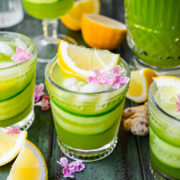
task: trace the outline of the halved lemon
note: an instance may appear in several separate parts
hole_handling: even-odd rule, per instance
[[[85,42],[90,46],[94,48],[105,49],[111,50],[115,49],[121,45],[121,44],[124,40],[126,36],[127,30],[126,25],[122,23],[111,18],[96,14],[84,14],[82,18],[81,25],[82,35]]]
[[[134,71],[131,72],[130,82],[128,91],[127,96],[127,98],[133,101],[138,103],[145,102],[147,100],[148,96],[148,91],[149,87],[153,80],[153,77],[156,77],[157,75],[154,71],[148,68],[146,68],[146,69]]]
[[[4,165],[8,163],[14,159],[17,156],[21,149],[24,142],[27,137],[27,131],[20,131],[20,133],[18,134],[10,134],[8,133],[9,129],[7,128],[0,128],[0,166]]]
[[[96,13],[96,14],[100,12],[100,1],[98,0],[78,0],[80,1],[76,1],[73,8],[71,9],[69,13],[64,16],[61,17],[61,19],[62,23],[70,29],[73,30],[77,31],[81,29],[81,18],[84,13]]]
[[[177,100],[178,102],[178,97],[180,94],[180,78],[179,78],[172,76],[161,76],[154,78],[155,84],[156,82],[157,90],[156,94],[154,94],[154,98],[156,102],[159,106],[160,107],[169,114],[177,118],[180,118],[180,112],[177,112],[178,107],[176,104]]]
[[[30,141],[26,140],[22,149],[12,167],[9,175],[7,179],[8,180],[46,180],[48,179],[48,175],[47,168],[44,158],[38,148],[33,144]]]
[[[68,43],[64,41],[60,41],[60,42],[58,50],[58,59],[60,67],[66,74],[82,78],[87,78],[88,76],[92,76],[94,75],[93,71],[94,69],[98,69],[104,71],[110,71],[118,63],[120,59],[120,55],[118,54],[111,53],[110,51],[104,50],[100,50],[87,48],[75,45],[69,44]]]

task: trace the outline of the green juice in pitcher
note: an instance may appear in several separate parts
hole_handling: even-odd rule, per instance
[[[172,68],[180,66],[180,19],[179,21],[180,15],[180,0],[125,0],[126,22],[128,29],[128,42],[130,47],[136,55],[140,61],[150,66],[153,66],[159,68]]]

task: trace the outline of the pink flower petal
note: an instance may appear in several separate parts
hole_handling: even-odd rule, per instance
[[[27,50],[19,48],[16,48],[16,52],[12,57],[13,60],[17,61],[22,62],[26,60],[31,59],[33,57],[31,53],[30,55]]]
[[[62,157],[60,160],[61,167],[62,166],[66,168],[68,167],[68,161],[66,157]]]
[[[43,95],[45,94],[44,91],[44,84],[42,83],[40,84],[35,86],[35,102],[38,102]]]
[[[66,168],[63,168],[62,174],[63,172],[64,177],[74,178],[74,177],[71,173],[70,169]]]
[[[106,71],[101,74],[101,78],[104,79],[108,77],[110,73],[111,72]]]
[[[110,85],[114,84],[113,83],[113,80],[106,80],[105,84]]]
[[[120,72],[120,67],[121,66],[118,65],[114,66],[113,71],[114,74],[119,74]]]
[[[35,102],[35,106],[40,106],[42,110],[47,111],[45,110],[49,110],[51,106],[50,107],[49,96],[48,95],[44,95],[42,98],[42,100],[36,103]]]
[[[90,76],[88,79],[88,82],[91,83],[97,83],[97,77]]]
[[[179,114],[180,110],[180,93],[178,96],[178,102],[177,100],[176,104],[178,107],[177,111]]]
[[[71,162],[69,165],[69,169],[70,169],[72,173],[75,172],[79,172],[85,169],[85,165],[80,161],[73,161],[75,162]]]
[[[13,135],[18,134],[20,134],[21,130],[20,132],[20,129],[16,128],[8,128],[7,134]]]

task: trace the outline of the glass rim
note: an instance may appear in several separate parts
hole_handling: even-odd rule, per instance
[[[81,92],[73,91],[66,89],[54,82],[50,76],[49,75],[48,70],[52,64],[57,58],[58,57],[57,55],[46,65],[45,70],[45,79],[48,80],[49,83],[59,89],[65,92],[72,93],[72,94],[87,95],[92,95],[101,94],[105,93],[114,92],[120,89],[122,89],[128,85],[128,83],[126,84],[122,84],[122,86],[120,86],[120,87],[116,89],[112,89],[103,91],[95,92]],[[120,57],[122,60],[123,64],[125,67],[127,71],[127,77],[130,77],[130,71],[129,67],[127,63],[124,59]]]
[[[153,107],[154,105],[159,112],[160,110],[160,113],[164,114],[164,115],[173,120],[180,122],[180,119],[177,118],[169,114],[160,107],[156,102],[154,98],[154,94],[155,82],[152,82],[151,86],[150,84],[149,93],[149,97],[148,98],[153,105]]]
[[[26,60],[22,62],[20,62],[16,64],[11,65],[7,67],[3,67],[1,68],[0,66],[0,71],[5,70],[6,70],[17,67],[30,61],[34,60],[34,57],[37,56],[37,53],[35,49],[36,49],[35,43],[27,36],[20,33],[18,33],[7,31],[0,31],[0,36],[1,38],[3,34],[7,36],[3,36],[6,37],[16,37],[20,39],[25,39],[30,46],[31,48],[32,46],[32,53],[33,57],[30,59]]]

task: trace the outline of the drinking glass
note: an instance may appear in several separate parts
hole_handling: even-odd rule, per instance
[[[61,151],[66,155],[71,158],[89,162],[98,160],[104,158],[110,154],[114,149],[116,145],[117,141],[117,135],[119,128],[120,123],[128,86],[128,84],[123,84],[117,89],[112,89],[107,91],[103,91],[95,93],[87,93],[71,91],[63,88],[55,82],[54,77],[51,76],[51,72],[59,67],[56,56],[53,61],[49,63],[46,67],[45,74],[45,81],[48,92],[49,92],[51,104],[56,130],[58,137],[58,141]],[[129,70],[128,66],[125,61],[121,60],[123,68],[127,76],[129,77]]]
[[[60,18],[60,16],[65,15],[72,7],[74,3],[74,0],[46,0],[48,1],[42,0],[35,0],[37,1],[31,0],[23,0],[23,3],[26,10],[31,16],[43,20],[42,22],[43,30],[43,35],[38,36],[33,39],[35,41],[38,53],[38,61],[41,62],[47,62],[55,56],[57,51],[57,46],[59,42],[60,39],[63,39],[67,41],[72,43],[76,43],[76,41],[70,37],[62,34],[58,34],[57,32],[58,26],[58,18]]]
[[[35,49],[35,44],[27,37],[23,35],[17,33],[5,32],[0,32],[0,127],[5,127],[9,126],[24,129],[28,129],[31,125],[34,119],[34,97],[35,75],[37,57],[37,53]],[[32,58],[22,62],[16,63],[12,61],[12,57],[17,46],[19,48],[27,49],[32,55]]]
[[[17,24],[23,20],[24,13],[23,12],[22,4],[21,0],[0,0],[0,28],[7,28],[13,26]]]
[[[153,69],[162,74],[169,74],[180,75],[180,70],[179,72],[180,64],[180,23],[179,19],[180,15],[180,1],[178,0],[168,1],[170,0],[125,0],[126,23],[128,28],[128,43],[130,47],[136,56],[134,61],[136,66],[143,67],[149,67]]]
[[[149,90],[149,98],[148,103],[150,122],[150,159],[151,169],[153,174],[156,179],[161,180],[176,180],[174,179],[180,180],[180,119],[178,119],[170,115],[159,107],[156,102],[154,98],[158,89],[155,83],[152,83]]]

